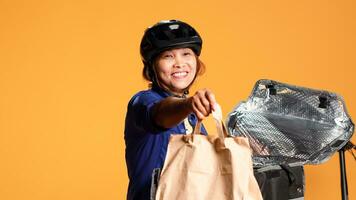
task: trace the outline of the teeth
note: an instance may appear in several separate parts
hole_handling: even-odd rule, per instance
[[[186,73],[188,72],[175,72],[177,73],[173,73],[172,76],[177,77],[182,77],[188,74]]]

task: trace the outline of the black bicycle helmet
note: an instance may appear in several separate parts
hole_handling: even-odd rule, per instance
[[[140,44],[140,51],[143,63],[145,64],[152,64],[153,60],[157,55],[165,50],[176,47],[186,47],[190,48],[199,56],[201,51],[202,45],[202,40],[200,36],[196,30],[188,24],[178,20],[170,20],[166,21],[161,21],[146,30]]]

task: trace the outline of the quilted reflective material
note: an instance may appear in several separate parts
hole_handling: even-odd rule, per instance
[[[256,84],[249,98],[245,101],[240,103],[229,115],[227,121],[228,133],[233,136],[244,136],[249,138],[250,144],[253,150],[253,158],[254,166],[264,166],[280,164],[319,164],[327,160],[338,150],[343,147],[352,136],[354,129],[354,125],[347,113],[343,99],[337,94],[325,91],[312,89],[290,85],[270,80],[259,80]]]

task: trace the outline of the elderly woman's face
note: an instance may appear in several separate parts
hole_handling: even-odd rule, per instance
[[[161,87],[171,92],[178,94],[183,94],[184,90],[191,84],[194,79],[197,72],[197,60],[194,52],[189,48],[176,48],[178,49],[173,49],[162,52],[157,58],[155,68],[156,74]]]

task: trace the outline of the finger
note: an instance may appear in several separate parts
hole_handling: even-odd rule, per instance
[[[193,107],[193,112],[194,112],[196,116],[199,121],[202,121],[205,117],[194,105]]]
[[[214,112],[215,110],[215,106],[217,103],[215,97],[215,96],[211,91],[207,90],[205,94],[205,95],[209,102],[210,106],[210,107]]]
[[[207,99],[206,92],[207,94],[207,90],[205,89],[201,90],[200,90],[195,94],[198,96],[201,103],[205,108],[206,113],[209,114],[210,114],[212,109],[211,110],[211,105],[209,101],[209,99]]]
[[[209,114],[202,103],[200,98],[201,97],[197,96],[194,98],[193,105],[196,109],[198,111],[205,116],[207,116]]]
[[[208,114],[212,113],[211,112],[211,105],[209,101],[206,97],[205,95],[203,96],[201,96],[200,99],[201,104],[204,106],[205,110],[207,113]]]

